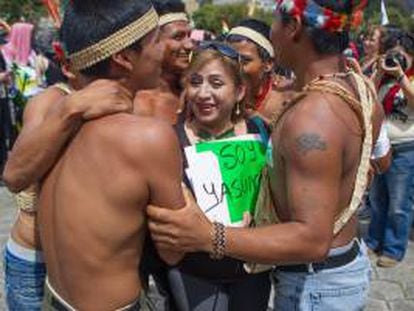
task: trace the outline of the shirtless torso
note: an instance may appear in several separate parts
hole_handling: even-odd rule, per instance
[[[62,298],[69,302],[75,308],[90,310],[112,310],[132,303],[139,295],[141,288],[138,270],[146,228],[145,206],[150,202],[177,207],[183,205],[180,187],[179,151],[174,152],[176,140],[174,133],[168,125],[149,119],[126,114],[118,114],[87,123],[82,127],[66,149],[44,182],[39,200],[39,218],[41,237],[47,264],[50,284]],[[169,154],[168,161],[163,158],[164,154]]]
[[[271,175],[272,192],[278,215],[282,222],[299,221],[307,213],[315,213],[314,220],[332,232],[332,222],[324,219],[338,216],[349,204],[353,193],[356,175],[360,161],[363,136],[363,130],[356,114],[340,97],[326,93],[313,92],[287,110],[281,117],[275,128],[272,136],[273,150],[273,166]],[[339,234],[332,239],[331,247],[336,247],[344,245],[351,241],[357,234],[357,220],[355,215]],[[374,138],[378,137],[381,120],[381,114],[379,109],[375,107],[373,118],[373,134]],[[307,172],[310,177],[313,172],[319,172],[321,182],[319,186],[316,178],[311,185],[304,177],[304,167],[313,169]],[[357,98],[355,87],[349,79],[343,80],[335,80]],[[329,185],[330,189],[326,189],[327,184],[322,182],[324,177],[340,181]],[[311,201],[315,194],[322,196],[326,193],[327,199],[319,197],[317,201]],[[338,193],[337,199],[330,196],[334,192]],[[301,179],[296,179],[297,174],[301,174]],[[323,158],[329,161],[318,161]],[[315,203],[322,207],[314,207]],[[312,207],[308,211],[305,206]],[[335,179],[331,176],[341,176]]]

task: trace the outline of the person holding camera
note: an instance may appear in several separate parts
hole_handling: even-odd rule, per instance
[[[370,198],[372,209],[372,217],[366,242],[369,248],[380,256],[376,265],[383,267],[392,267],[402,260],[406,252],[413,214],[412,209],[414,197],[414,38],[407,33],[401,33],[389,35],[385,43],[387,53],[379,59],[375,77],[377,83],[379,99],[382,103],[387,117],[387,128],[393,151],[393,159],[389,170],[375,177],[370,192]]]

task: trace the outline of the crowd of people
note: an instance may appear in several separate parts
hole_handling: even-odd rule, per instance
[[[253,311],[268,310],[269,299],[274,310],[362,310],[367,302],[371,271],[369,256],[378,256],[377,266],[393,267],[404,259],[413,222],[414,178],[414,35],[394,26],[372,26],[356,37],[365,1],[302,0],[276,0],[273,25],[251,18],[240,21],[224,34],[217,35],[193,29],[182,0],[72,0],[66,7],[62,21],[45,24],[58,26],[58,38],[49,26],[0,23],[5,32],[0,37],[1,168],[5,185],[16,194],[18,213],[4,252],[5,290],[9,310],[214,310]],[[371,218],[367,237],[360,237],[358,218],[362,211]]]

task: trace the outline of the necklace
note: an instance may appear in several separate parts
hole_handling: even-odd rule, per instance
[[[264,102],[272,87],[272,79],[269,79],[264,86],[261,91],[260,94],[255,97],[255,100],[254,109],[257,111],[262,108],[263,108],[262,105]]]
[[[336,79],[342,79],[347,77],[352,74],[356,74],[351,71],[346,71],[348,72],[343,72],[320,75],[306,84],[301,91],[297,93],[294,97],[287,101],[283,102],[283,109],[278,113],[274,115],[271,119],[271,126],[274,127],[282,116],[286,112],[293,106],[306,96],[310,92],[316,91],[322,93],[327,93],[338,96],[348,103],[352,109],[356,112],[359,118],[361,114],[361,108],[359,100],[348,90],[339,83],[334,81],[330,81],[331,78]]]

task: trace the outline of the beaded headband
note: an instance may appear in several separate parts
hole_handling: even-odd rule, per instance
[[[184,13],[170,13],[160,16],[159,25],[160,27],[172,22],[181,21],[189,22],[189,20],[186,14]]]
[[[274,50],[272,45],[269,39],[268,39],[260,33],[250,28],[242,26],[237,26],[239,27],[232,28],[228,34],[229,35],[240,35],[245,37],[251,40],[266,50],[272,58],[275,56]]]
[[[152,7],[149,11],[135,21],[123,28],[119,30],[102,40],[78,52],[76,52],[68,56],[69,62],[72,69],[79,71],[90,67],[108,58],[112,55],[121,51],[136,42],[158,26],[159,17],[154,8]]]
[[[362,0],[360,5],[350,14],[336,12],[327,8],[321,6],[312,0],[276,0],[276,12],[284,12],[292,16],[301,18],[303,20],[309,25],[316,28],[333,32],[340,32],[347,31],[358,28],[362,24],[363,18],[363,9],[367,3],[367,0]]]

